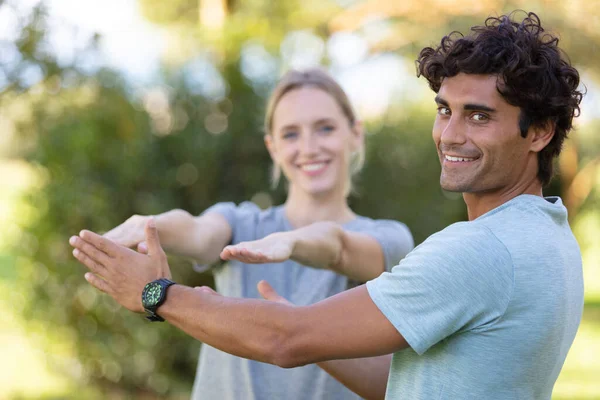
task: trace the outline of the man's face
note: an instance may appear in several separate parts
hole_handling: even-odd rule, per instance
[[[531,171],[527,164],[535,154],[530,152],[531,139],[520,136],[519,121],[520,109],[507,103],[498,92],[496,87],[497,75],[475,75],[462,73],[452,77],[444,79],[436,99],[438,110],[433,129],[433,135],[442,167],[440,181],[442,188],[449,191],[473,193],[489,193],[509,191],[523,181],[531,177],[524,176],[526,171]]]

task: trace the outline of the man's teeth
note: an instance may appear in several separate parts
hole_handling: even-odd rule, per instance
[[[325,163],[317,163],[315,164],[306,164],[301,166],[302,169],[309,172],[318,170],[324,167],[325,165]]]
[[[448,156],[450,155],[445,155],[445,159],[449,161],[457,162],[460,161],[460,162],[465,161],[472,161],[476,159],[474,158],[458,157]]]

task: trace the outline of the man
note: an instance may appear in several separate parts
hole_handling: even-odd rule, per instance
[[[225,298],[205,288],[199,290],[175,284],[166,288],[150,281],[171,275],[153,223],[147,226],[148,255],[125,249],[87,230],[70,240],[76,257],[92,271],[85,279],[132,311],[144,312],[140,294],[145,287],[145,307],[201,341],[227,352],[288,368],[316,362],[355,392],[367,398],[453,399],[548,399],[579,325],[583,306],[583,283],[580,251],[567,222],[566,210],[559,198],[542,198],[542,188],[552,177],[552,164],[580,108],[579,75],[561,55],[556,38],[544,32],[537,15],[529,13],[521,22],[512,21],[513,15],[490,18],[468,36],[445,36],[437,48],[425,48],[418,58],[418,69],[436,93],[437,115],[432,132],[442,167],[440,182],[443,189],[463,193],[470,221],[456,223],[428,238],[391,271],[363,285],[310,306],[298,307],[285,303],[264,281],[258,288],[271,301]],[[268,263],[283,258],[293,258],[315,266],[347,258],[337,229],[330,225],[330,234],[312,237],[310,225],[289,241],[289,233],[224,248],[221,258]],[[158,294],[154,302],[148,300],[148,291]]]

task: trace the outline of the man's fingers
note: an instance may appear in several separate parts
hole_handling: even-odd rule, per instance
[[[159,237],[158,232],[154,218],[150,218],[146,224],[145,229],[146,240],[147,250],[147,254],[152,257],[161,255],[165,254],[161,246]]]
[[[257,288],[262,297],[267,300],[277,302],[282,304],[291,305],[293,304],[278,294],[272,286],[265,280],[261,280],[257,285]]]
[[[81,238],[76,236],[72,236],[68,242],[76,249],[82,252],[100,264],[104,265],[112,259],[105,253],[99,250],[94,246],[88,243]]]
[[[145,241],[138,243],[137,250],[138,252],[144,254],[148,254],[148,249],[147,244]]]
[[[105,293],[109,294],[111,293],[111,289],[107,282],[96,275],[92,273],[88,272],[84,276],[87,281],[93,286],[99,290]]]
[[[86,230],[82,230],[79,235],[83,240],[89,243],[104,253],[113,258],[115,258],[118,254],[122,253],[125,249],[117,244],[106,238],[91,231]]]
[[[93,272],[97,274],[102,275],[106,272],[106,268],[101,264],[96,261],[79,249],[73,249],[73,254],[75,258]]]
[[[103,234],[102,233],[102,237],[111,241],[118,245],[123,246],[128,248],[132,248],[139,244],[138,241],[132,239],[132,236],[127,234],[127,232],[122,232],[122,230],[118,227],[114,229]]]

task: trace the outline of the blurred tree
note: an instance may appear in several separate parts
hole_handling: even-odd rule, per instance
[[[24,199],[29,213],[21,218],[22,229],[14,240],[15,266],[18,277],[17,286],[25,295],[24,317],[30,321],[32,331],[44,331],[47,349],[73,346],[75,357],[48,350],[49,363],[84,386],[90,383],[106,390],[116,385],[130,393],[146,392],[160,395],[189,391],[194,374],[198,343],[182,333],[165,326],[154,326],[150,332],[146,321],[121,310],[119,306],[87,285],[80,265],[73,261],[67,241],[69,236],[85,227],[99,231],[107,230],[135,213],[152,214],[178,207],[197,213],[220,199],[249,199],[259,188],[268,186],[267,155],[263,150],[260,120],[262,101],[241,76],[236,64],[224,70],[231,93],[211,97],[177,70],[164,69],[164,82],[136,97],[127,83],[114,71],[101,68],[90,74],[78,70],[76,63],[62,66],[47,48],[46,11],[42,3],[22,16],[19,34],[12,49],[19,63],[4,71],[7,83],[1,92],[0,115],[9,123],[14,139],[6,155],[24,157],[38,169],[42,183]],[[191,285],[211,284],[210,276],[194,273],[188,261],[173,259],[175,278]],[[40,68],[35,80],[24,80],[21,75],[32,65]],[[85,52],[95,52],[94,42]],[[0,7],[14,7],[9,2]],[[223,134],[227,129],[235,134]]]

